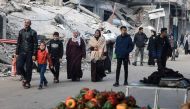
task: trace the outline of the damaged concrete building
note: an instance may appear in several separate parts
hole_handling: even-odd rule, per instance
[[[160,18],[158,22],[158,19],[154,19],[150,20],[152,26],[154,26],[158,32],[160,28],[165,27],[167,27],[169,29],[169,33],[173,33],[177,41],[179,39],[182,33],[186,34],[189,30],[189,24],[190,26],[189,19],[189,1],[187,0],[142,0],[132,0],[128,3],[128,7],[130,8],[139,6],[139,7],[155,5],[157,9],[159,8],[163,8],[165,13],[165,16]],[[157,29],[158,25],[159,27],[159,29]]]
[[[180,38],[181,34],[185,34],[189,32],[190,28],[190,22],[189,18],[190,18],[189,14],[190,10],[189,5],[190,7],[190,1],[186,0],[136,0],[77,0],[80,5],[81,5],[92,12],[100,16],[100,17],[103,21],[107,21],[114,11],[117,16],[118,19],[118,16],[120,20],[125,20],[131,24],[132,25],[137,27],[140,26],[146,26],[148,25],[153,26],[159,33],[160,28],[164,27],[168,27],[169,33],[173,33],[177,41]],[[158,19],[159,18],[151,19],[146,17],[149,17],[148,12],[158,8],[163,8],[164,10],[165,16],[162,17]],[[126,13],[124,19],[123,19],[118,15],[116,14],[121,13],[116,9],[115,11],[114,8],[115,2],[118,2],[117,6],[118,10],[123,8]],[[69,0],[63,0],[64,2],[68,2]],[[132,11],[135,13],[130,13],[130,11]],[[71,1],[75,1],[76,3],[76,0],[70,0]],[[131,20],[135,20],[132,23]],[[146,21],[146,24],[142,24],[145,23]],[[137,24],[132,24],[135,23]]]

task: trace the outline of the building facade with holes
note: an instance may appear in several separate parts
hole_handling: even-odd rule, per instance
[[[70,1],[74,3],[79,3],[79,4],[87,9],[92,12],[98,15],[103,21],[107,21],[112,14],[114,5],[115,5],[115,1],[117,2],[117,6],[120,7],[126,7],[125,3],[127,3],[126,1],[124,2],[120,2],[124,0],[63,0],[63,2],[67,2]]]
[[[128,3],[128,7],[141,6],[149,5],[153,5],[156,6],[157,10],[159,8],[164,8],[165,14],[165,16],[160,18],[159,21],[156,19],[151,20],[151,24],[156,28],[159,27],[158,32],[160,31],[160,28],[165,27],[167,27],[169,32],[170,33],[168,34],[173,33],[176,40],[179,40],[182,34],[184,34],[188,33],[190,25],[189,20],[189,1],[187,0],[142,0],[129,0]]]

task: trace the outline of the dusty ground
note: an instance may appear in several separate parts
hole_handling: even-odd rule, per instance
[[[27,90],[23,89],[21,86],[21,82],[18,81],[18,78],[0,78],[0,109],[52,109],[58,103],[62,100],[64,100],[67,96],[72,95],[76,95],[79,91],[80,89],[84,87],[95,88],[103,91],[104,90],[118,90],[125,91],[125,87],[121,86],[117,88],[113,87],[112,84],[114,83],[115,77],[115,67],[113,63],[113,73],[108,75],[107,76],[102,82],[92,83],[90,80],[90,69],[85,69],[84,71],[84,75],[81,81],[82,82],[70,82],[72,81],[66,79],[66,71],[64,67],[62,71],[61,70],[61,75],[60,77],[61,83],[57,84],[53,84],[52,81],[53,78],[51,73],[47,73],[46,76],[49,82],[49,84],[48,88],[41,90],[37,89],[39,81],[39,76],[36,72],[33,76],[32,84],[32,88]],[[161,90],[159,103],[161,107],[172,109],[179,109],[179,107],[183,102],[183,92],[170,91],[162,91]],[[137,82],[145,76],[149,76],[152,72],[156,70],[156,67],[150,67],[146,65],[142,67],[140,66],[135,67],[133,66],[129,66],[129,82]],[[174,62],[169,61],[168,63],[168,67],[179,71],[185,75],[185,77],[190,78],[190,56],[180,56],[178,60]],[[130,91],[131,92],[130,94],[136,97],[137,101],[139,105],[146,105],[150,104],[151,106],[153,105],[154,95],[153,91],[149,90],[139,90],[135,89]],[[121,79],[121,83],[123,83],[123,70],[122,68]]]

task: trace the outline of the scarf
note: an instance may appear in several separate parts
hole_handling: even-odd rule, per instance
[[[72,37],[72,41],[74,42],[78,42],[79,46],[81,45],[81,37],[80,36],[76,37],[78,38]]]
[[[98,41],[95,37],[91,37],[89,43],[90,47],[95,47],[99,50],[95,51],[91,51],[91,61],[104,60],[105,60],[106,56],[105,58],[104,54],[107,50],[106,49],[106,41],[104,37],[102,36],[100,37],[99,37]]]

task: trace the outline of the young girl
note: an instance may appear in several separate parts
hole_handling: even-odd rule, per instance
[[[46,50],[46,46],[45,42],[42,41],[40,44],[39,50],[38,50],[37,54],[37,58],[38,66],[40,73],[40,82],[39,89],[42,89],[43,85],[46,86],[47,86],[48,81],[46,79],[44,73],[46,72],[47,62],[47,60],[51,69],[52,67],[52,62],[49,55],[48,51]]]

